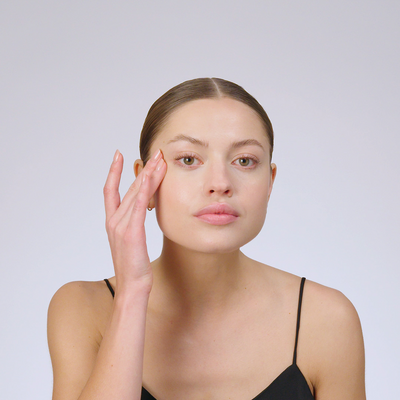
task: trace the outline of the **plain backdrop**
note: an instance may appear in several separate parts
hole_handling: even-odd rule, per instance
[[[115,149],[119,148],[126,158],[122,189],[123,193],[133,180],[132,162],[138,157],[138,139],[147,110],[154,101],[169,88],[185,80],[213,75],[239,83],[260,101],[271,118],[276,134],[274,161],[279,168],[264,230],[242,250],[250,257],[342,291],[355,304],[361,319],[365,338],[367,398],[371,399],[399,398],[399,303],[400,191],[399,186],[400,4],[397,0],[331,1],[231,1],[223,0],[181,1],[36,1],[5,0],[0,3],[0,142],[1,206],[0,399],[42,400],[51,398],[52,374],[46,339],[47,308],[52,295],[64,283],[75,280],[98,280],[114,275],[105,231],[102,189]],[[151,259],[158,257],[162,238],[153,213],[148,213],[147,230]]]

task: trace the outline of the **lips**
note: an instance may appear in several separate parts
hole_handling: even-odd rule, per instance
[[[195,214],[195,218],[196,217],[205,222],[210,224],[217,225],[224,225],[235,221],[239,217],[239,213],[232,207],[225,203],[215,203],[210,205],[203,208]]]
[[[239,213],[234,209],[232,207],[225,203],[215,203],[201,209],[200,211],[195,214],[195,216],[199,216],[207,214],[226,214],[235,216],[239,216]]]

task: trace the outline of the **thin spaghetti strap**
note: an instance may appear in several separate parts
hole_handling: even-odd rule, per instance
[[[104,280],[107,285],[107,286],[111,293],[114,299],[115,293],[115,292],[108,279],[104,279]]]
[[[293,359],[293,364],[296,364],[297,356],[297,350],[298,340],[300,325],[301,308],[302,302],[303,293],[304,285],[306,279],[304,276],[301,280],[299,295],[298,310],[297,315],[296,332],[295,343]]]

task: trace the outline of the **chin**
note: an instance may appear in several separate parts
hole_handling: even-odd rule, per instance
[[[172,233],[163,231],[165,237],[171,242],[177,245],[192,251],[208,254],[228,254],[238,250],[257,236],[261,229],[256,232],[243,236],[224,234],[223,232],[212,234],[206,234],[188,235],[184,237],[171,234]]]

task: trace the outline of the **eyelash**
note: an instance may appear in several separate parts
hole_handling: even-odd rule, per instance
[[[174,159],[179,163],[177,163],[180,167],[187,168],[193,166],[191,165],[184,164],[178,161],[182,160],[184,158],[193,158],[197,160],[199,160],[197,155],[196,155],[192,153],[183,153],[185,154],[181,154]],[[235,162],[241,159],[247,159],[249,160],[253,163],[251,167],[243,166],[244,169],[252,169],[256,167],[260,162],[256,157],[247,155],[243,155],[235,159]]]

